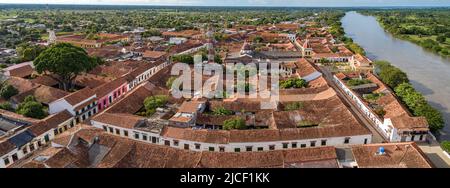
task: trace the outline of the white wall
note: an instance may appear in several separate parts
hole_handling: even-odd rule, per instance
[[[350,139],[348,144],[343,143],[347,137],[339,137],[321,138],[298,140],[285,140],[281,141],[261,142],[251,142],[235,143],[221,144],[211,143],[197,142],[189,140],[183,140],[169,137],[165,137],[155,133],[146,132],[132,129],[128,129],[95,121],[91,120],[92,126],[103,129],[103,125],[107,127],[107,132],[111,134],[109,131],[108,127],[115,128],[112,134],[117,135],[115,129],[120,129],[120,136],[125,137],[122,131],[127,130],[129,134],[127,138],[135,140],[144,141],[141,136],[144,134],[148,136],[146,142],[151,144],[150,136],[157,137],[159,142],[155,144],[165,145],[165,141],[170,141],[170,147],[172,147],[180,149],[184,149],[184,144],[189,144],[189,149],[195,151],[209,151],[209,147],[214,147],[214,151],[219,151],[219,147],[225,147],[225,152],[235,152],[235,148],[240,148],[240,152],[245,152],[247,146],[252,146],[252,151],[257,151],[257,147],[263,147],[263,151],[269,151],[270,145],[275,145],[275,150],[283,150],[283,143],[289,143],[287,149],[292,149],[292,143],[297,143],[297,148],[301,148],[301,144],[306,144],[306,148],[310,148],[311,141],[316,141],[315,147],[320,147],[322,139],[327,141],[325,146],[331,146],[354,145],[360,145],[366,143],[368,144],[371,143],[372,135],[360,135],[348,136]],[[195,149],[195,144],[200,144],[200,149]],[[134,133],[140,134],[138,139],[135,138]],[[174,140],[178,141],[178,146],[174,146]]]

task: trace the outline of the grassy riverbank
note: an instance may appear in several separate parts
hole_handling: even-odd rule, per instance
[[[375,10],[360,11],[361,14],[375,16],[383,28],[394,36],[398,38],[412,42],[430,51],[445,57],[450,57],[450,9],[437,9],[417,10],[407,9],[405,10]]]

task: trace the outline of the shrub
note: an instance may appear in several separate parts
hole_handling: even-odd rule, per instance
[[[450,153],[450,141],[443,141],[441,144],[442,149],[447,152]]]
[[[18,90],[11,85],[10,85],[6,83],[4,84],[2,84],[0,90],[0,96],[7,100],[13,96],[17,94],[18,94]]]
[[[144,107],[145,111],[138,114],[141,115],[150,116],[154,114],[156,112],[156,108],[162,107],[167,103],[168,99],[168,97],[164,95],[154,95],[156,96],[151,96],[147,97],[144,101]]]
[[[350,86],[356,86],[360,85],[367,84],[371,83],[371,81],[366,79],[350,79],[352,80],[348,80],[347,83]]]
[[[308,86],[308,84],[304,79],[296,78],[290,78],[287,80],[280,81],[280,88],[284,89],[293,88],[303,88]]]
[[[237,129],[242,130],[247,128],[245,122],[246,121],[239,117],[234,118],[230,119],[224,121],[223,124],[223,129],[228,130]]]
[[[11,103],[7,102],[2,103],[0,105],[0,109],[11,111],[15,111],[14,110],[12,107]]]
[[[226,109],[223,107],[217,107],[219,108],[215,108],[213,111],[213,114],[216,115],[232,115],[233,113],[233,111]]]
[[[30,95],[31,96],[27,96],[23,102],[19,104],[17,111],[18,114],[24,115],[24,116],[33,118],[42,119],[46,117],[48,115],[43,105],[39,102],[32,96]]]

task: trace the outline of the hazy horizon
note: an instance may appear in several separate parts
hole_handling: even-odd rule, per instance
[[[4,0],[1,4],[36,4],[81,5],[136,5],[159,6],[252,6],[275,7],[378,7],[401,6],[412,6],[416,7],[425,6],[437,7],[441,6],[450,7],[450,0],[371,0],[277,0],[203,0],[78,0],[75,2],[72,0],[54,0],[50,1],[46,0]]]

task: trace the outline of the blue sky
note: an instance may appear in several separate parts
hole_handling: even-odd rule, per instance
[[[125,5],[181,5],[204,6],[450,6],[450,0],[1,0],[1,3],[10,3],[53,4],[104,4],[109,5],[114,4]]]

